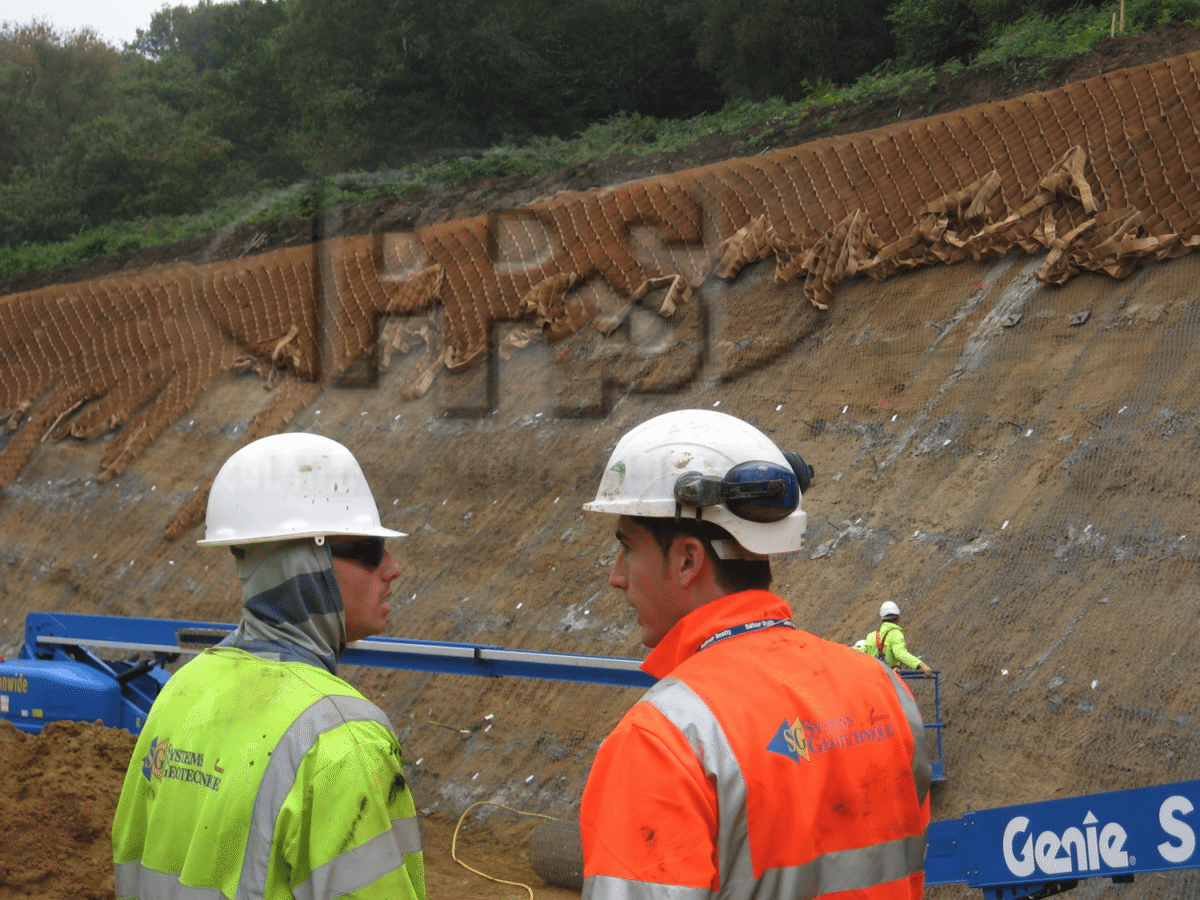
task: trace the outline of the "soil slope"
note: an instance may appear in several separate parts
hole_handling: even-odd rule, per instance
[[[1014,253],[1000,260],[920,270],[882,283],[848,281],[829,311],[814,310],[797,285],[774,285],[769,264],[754,266],[730,285],[711,278],[669,322],[638,314],[609,338],[589,330],[438,381],[420,400],[399,400],[403,360],[367,387],[342,384],[325,391],[293,424],[346,442],[360,457],[389,525],[411,533],[398,548],[404,572],[390,635],[621,656],[641,656],[631,617],[607,582],[612,522],[581,512],[620,433],[651,415],[683,407],[719,408],[755,423],[816,467],[806,551],[776,566],[777,589],[791,600],[800,626],[843,643],[866,634],[882,599],[901,603],[912,647],[940,672],[947,781],[934,791],[934,818],[1012,803],[1195,778],[1200,704],[1186,688],[1197,611],[1196,490],[1200,436],[1200,259],[1194,255],[1144,268],[1123,282],[1086,274],[1057,289],[1032,278],[1042,259]],[[94,480],[107,439],[46,445],[0,497],[0,654],[16,655],[25,614],[37,610],[234,621],[239,607],[227,556],[195,546],[198,530],[166,543],[161,527],[266,402],[261,380],[228,373],[124,475],[103,486]],[[518,897],[522,889],[487,882],[449,861],[453,824],[472,803],[488,800],[528,812],[571,817],[596,746],[638,692],[598,687],[351,669],[343,673],[383,707],[398,730],[429,836],[430,896]],[[68,725],[29,739],[0,726],[0,755],[11,762],[0,776],[0,897],[111,896],[106,826],[132,739],[92,725]],[[1117,40],[1082,58],[942,77],[928,92],[832,111],[830,124],[777,122],[774,147],[1039,89],[1200,48],[1195,29],[1166,29],[1146,38]],[[540,178],[496,179],[342,211],[336,219],[346,234],[395,229],[513,207],[539,196],[694,166],[743,152],[736,136],[716,136],[687,152],[607,161]],[[458,841],[459,855],[505,878],[534,881],[538,896],[550,896],[521,859],[532,823],[493,806],[475,810]],[[9,281],[0,293],[188,258],[198,247],[177,247]],[[321,224],[304,219],[228,236],[229,253],[253,239],[260,249],[312,238]],[[1192,878],[1155,878],[1122,889],[1121,897],[1196,896]],[[585,413],[568,418],[554,414],[564,395]],[[928,685],[917,684],[918,700],[932,704]],[[948,887],[929,896],[970,896]]]

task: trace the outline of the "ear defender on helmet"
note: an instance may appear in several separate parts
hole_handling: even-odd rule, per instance
[[[754,460],[735,465],[721,478],[692,471],[683,473],[675,482],[673,491],[678,519],[681,504],[695,505],[699,519],[703,508],[723,504],[736,516],[749,521],[763,523],[777,522],[787,517],[799,507],[802,493],[811,483],[813,470],[797,453],[783,452],[790,469],[774,462]]]
[[[802,493],[807,491],[810,486],[815,473],[813,467],[805,462],[800,455],[792,451],[781,451],[783,455],[791,467],[797,478],[799,483],[799,488]]]
[[[765,434],[742,419],[712,410],[684,409],[660,414],[630,429],[617,442],[602,473],[594,498],[582,506],[589,512],[652,518],[695,518],[726,529],[740,553],[763,557],[800,550],[807,523],[803,494],[813,479],[813,469],[794,453],[785,453]]]

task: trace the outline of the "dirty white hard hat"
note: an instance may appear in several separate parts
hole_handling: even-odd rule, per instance
[[[309,537],[317,537],[320,544],[326,535],[405,537],[404,533],[383,527],[370,488],[356,459],[346,447],[326,437],[303,433],[286,433],[258,439],[235,452],[218,471],[208,498],[205,538],[198,544],[220,546]]]
[[[735,540],[738,547],[721,546],[731,542],[713,541],[715,551],[723,558],[744,558],[799,550],[806,527],[806,514],[802,507],[802,494],[812,478],[812,470],[797,454],[784,454],[764,433],[736,417],[710,410],[683,410],[657,416],[633,428],[622,437],[608,460],[595,499],[583,506],[585,510],[619,515],[700,519],[723,527]]]
[[[881,604],[879,615],[881,619],[898,618],[900,615],[900,609],[896,603],[892,601],[886,601]]]

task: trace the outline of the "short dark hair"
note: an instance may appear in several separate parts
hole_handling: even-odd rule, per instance
[[[713,523],[704,520],[649,517],[631,517],[634,522],[650,532],[665,558],[675,539],[680,536],[692,536],[702,541],[707,558],[713,563],[717,584],[729,594],[747,590],[769,590],[773,578],[769,560],[722,559],[718,557],[712,545],[713,540],[734,540],[727,530]]]

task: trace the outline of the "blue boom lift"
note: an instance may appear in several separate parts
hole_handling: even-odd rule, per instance
[[[1200,781],[1185,782],[973,812],[959,819],[930,823],[926,860],[926,884],[962,884],[982,890],[989,900],[1048,897],[1074,887],[1085,878],[1108,878],[1117,883],[1132,882],[1136,874],[1195,867],[1200,803]],[[171,675],[164,666],[220,642],[235,626],[221,623],[66,614],[30,613],[26,619],[24,644],[16,660],[0,661],[0,717],[25,732],[37,734],[48,722],[60,720],[97,721],[138,734],[156,697]],[[506,649],[494,646],[374,637],[354,643],[341,658],[342,664],[489,677],[512,676],[645,688],[655,683],[635,659]],[[934,672],[931,722],[934,781],[944,780],[938,677]],[[921,672],[904,673],[921,691]],[[115,662],[96,654],[104,652],[126,658]],[[927,719],[931,710],[922,702]]]
[[[106,725],[139,733],[155,697],[170,676],[164,665],[217,643],[236,627],[230,624],[72,614],[31,613],[26,618],[25,641],[17,660],[0,663],[0,719],[7,719],[24,731],[37,734],[49,720],[101,720]],[[648,688],[657,680],[640,669],[640,659],[505,649],[495,646],[378,637],[357,641],[341,656],[341,664],[488,677],[509,676]],[[925,726],[934,736],[933,779],[944,780],[938,680],[936,672],[932,681],[934,720]],[[95,649],[146,658],[112,662],[95,655]]]
[[[1117,883],[1132,883],[1136,874],[1196,868],[1197,830],[1200,825],[1200,781],[1189,781],[971,812],[960,819],[930,823],[925,861],[925,884],[964,884],[983,891],[988,900],[1049,897],[1072,888],[1085,878],[1108,878]]]

